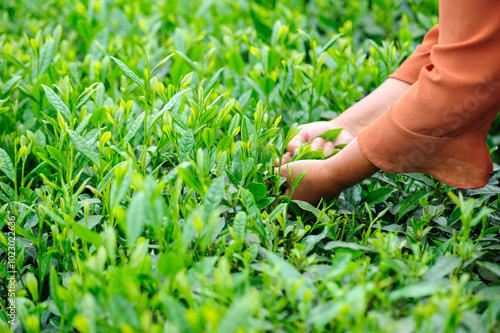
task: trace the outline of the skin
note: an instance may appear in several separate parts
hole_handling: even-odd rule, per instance
[[[315,122],[301,126],[301,130],[291,141],[287,147],[287,153],[283,156],[280,175],[287,178],[285,185],[286,189],[284,195],[292,195],[292,199],[306,201],[312,204],[316,204],[323,198],[328,201],[336,199],[342,191],[369,177],[378,170],[363,154],[356,139],[357,133],[372,123],[381,115],[412,86],[408,83],[390,78],[370,94],[344,112],[338,117],[330,121]],[[323,149],[325,156],[332,152],[335,146],[344,143],[349,143],[341,152],[326,160],[305,160],[288,163],[292,158],[301,144],[311,141],[313,150]],[[326,142],[322,139],[316,137],[326,131],[335,128],[343,128],[335,142]],[[305,168],[307,171],[305,176],[292,194],[291,189],[291,174],[297,177]],[[274,166],[279,167],[278,159]]]

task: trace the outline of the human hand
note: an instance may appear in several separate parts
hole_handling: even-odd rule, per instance
[[[301,145],[311,141],[311,151],[323,150],[322,151],[325,157],[332,153],[336,146],[342,144],[346,144],[353,140],[355,136],[345,129],[342,130],[333,142],[324,140],[323,138],[318,137],[327,131],[338,128],[342,128],[342,126],[334,121],[323,121],[315,122],[299,126],[300,132],[291,140],[287,146],[287,152],[282,156],[281,164],[285,164],[291,161]],[[275,160],[275,166],[279,166],[280,164],[279,158]]]
[[[316,206],[322,198],[328,201],[337,199],[343,189],[335,181],[335,177],[333,176],[335,172],[328,163],[328,160],[301,160],[280,166],[280,175],[286,178],[284,185],[286,189],[283,195],[290,196],[294,200],[299,200],[308,202]],[[294,189],[292,186],[303,170],[307,170],[305,176]]]
[[[324,160],[302,160],[293,162],[280,167],[280,175],[286,178],[284,195],[288,196],[292,195],[292,199],[303,200],[315,205],[323,198],[328,201],[335,199],[339,196],[342,191],[352,186],[369,177],[379,169],[369,161],[362,152],[355,137],[347,146],[334,156]],[[299,184],[294,188],[291,174],[295,180],[303,170],[307,170],[305,175]]]

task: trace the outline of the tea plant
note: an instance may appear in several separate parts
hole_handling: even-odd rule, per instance
[[[157,2],[122,0],[37,2],[6,0],[0,4],[0,141],[0,258],[1,330],[20,332],[161,332],[329,331],[376,332],[497,332],[500,328],[500,212],[499,167],[485,189],[468,191],[454,189],[422,174],[395,175],[382,172],[344,192],[338,200],[315,207],[280,195],[284,179],[272,167],[297,131],[297,123],[331,119],[378,86],[406,58],[437,19],[437,1],[418,1],[184,0]],[[498,161],[495,145],[500,142],[496,121],[488,138],[494,160]],[[305,144],[295,158],[325,158]],[[294,176],[296,186],[304,174]]]

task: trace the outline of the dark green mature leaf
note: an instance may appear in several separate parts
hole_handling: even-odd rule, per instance
[[[321,233],[316,235],[310,235],[306,237],[303,241],[303,243],[305,246],[305,254],[307,255],[316,245],[317,244],[326,237],[328,230],[329,229],[325,227]]]
[[[424,279],[430,282],[436,282],[447,275],[453,272],[453,271],[462,261],[461,259],[453,255],[448,256],[442,256],[437,258],[436,262],[428,272],[424,275]]]
[[[396,191],[397,190],[393,188],[383,187],[370,192],[366,198],[366,201],[370,206],[383,202],[389,198],[392,193]]]
[[[82,121],[79,125],[75,131],[77,133],[80,135],[82,135],[83,131],[86,129],[90,122],[92,115],[93,114],[88,114]]]
[[[315,215],[313,216],[319,217],[321,212],[319,209],[313,206],[307,202],[298,200],[292,200],[292,202],[293,202],[299,206],[302,209],[306,211],[310,212]],[[326,223],[328,219],[327,216],[324,216],[322,221]]]
[[[82,137],[74,131],[68,129],[68,133],[74,146],[82,155],[86,157],[93,162],[96,166],[100,167],[100,159],[99,154],[98,154],[92,150],[91,151],[91,147],[87,141]]]
[[[62,218],[51,209],[47,207],[44,205],[39,205],[39,208],[45,212],[52,220],[58,223],[63,226],[67,224],[66,223],[63,218]]]
[[[144,84],[134,72],[122,62],[118,59],[112,56],[109,57],[119,66],[119,67],[126,76],[141,87],[142,88],[144,88]]]
[[[324,331],[324,327],[330,323],[340,314],[342,303],[338,302],[331,301],[327,301],[317,305],[311,310],[307,319],[307,323],[314,326],[315,329],[319,331]]]
[[[220,68],[217,72],[213,74],[209,81],[207,83],[205,89],[207,91],[209,91],[214,87],[220,76],[224,70],[224,68]]]
[[[284,211],[287,206],[287,204],[286,203],[282,203],[277,206],[273,210],[269,215],[269,223],[271,223],[275,221],[277,217],[277,213],[278,214],[284,215]]]
[[[428,191],[422,190],[414,193],[407,197],[402,204],[400,209],[398,213],[398,217],[397,219],[398,221],[403,217],[409,212],[414,209],[419,205],[420,201],[421,198],[429,195],[430,194]]]
[[[115,294],[111,296],[111,300],[109,308],[109,311],[116,325],[125,323],[127,323],[130,328],[135,331],[139,331],[139,320],[135,311],[134,306],[128,299],[119,295]]]
[[[12,161],[7,153],[4,149],[0,148],[0,163],[1,167],[0,169],[10,180],[14,182],[15,180],[16,174]]]
[[[177,49],[176,54],[179,56],[194,69],[199,72],[201,70],[199,64],[195,62],[184,53],[178,50]]]
[[[470,195],[480,195],[484,194],[485,195],[489,195],[500,194],[500,187],[498,186],[490,185],[486,185],[485,187],[480,189],[472,190],[469,191]]]
[[[43,84],[40,86],[42,86],[45,92],[47,99],[51,105],[56,111],[60,112],[63,117],[70,123],[72,123],[72,116],[71,112],[64,102],[61,99],[52,89]]]
[[[49,278],[49,291],[51,299],[53,300],[57,308],[57,312],[59,312],[59,315],[64,312],[64,305],[57,292],[57,289],[59,285],[58,276],[57,270],[52,266],[50,271]]]
[[[494,277],[493,280],[490,276],[489,280],[494,281],[500,280],[500,265],[485,261],[478,261],[477,264],[481,267],[492,273],[492,274],[496,276],[496,280]]]
[[[267,260],[272,267],[279,266],[279,273],[289,281],[293,283],[301,279],[302,277],[295,267],[287,261],[280,257],[276,254],[267,250],[263,249]]]

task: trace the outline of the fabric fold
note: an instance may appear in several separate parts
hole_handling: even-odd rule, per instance
[[[486,141],[488,131],[500,110],[500,15],[500,0],[441,0],[440,5],[440,19],[438,41],[430,50],[430,62],[421,68],[417,80],[402,97],[395,102],[381,117],[358,134],[358,140],[361,150],[370,162],[383,170],[395,173],[420,172],[429,174],[450,185],[461,188],[479,188],[485,186],[493,169],[491,157]],[[408,77],[413,77],[414,71],[402,67],[401,73],[410,73]]]
[[[434,45],[438,43],[439,33],[439,25],[436,25],[426,34],[421,44],[417,46],[415,50],[401,65],[396,71],[389,76],[389,78],[393,78],[413,85],[417,80],[420,72],[423,67],[431,63],[430,58],[431,50]]]
[[[484,187],[488,182],[490,176],[493,171],[491,157],[486,142],[486,133],[482,133],[470,135],[453,137],[443,137],[424,135],[412,132],[401,126],[393,117],[391,108],[375,121],[373,125],[362,131],[358,137],[360,148],[367,159],[380,169],[392,173],[402,173],[419,172],[428,174],[447,184],[458,188],[475,189]],[[383,127],[383,134],[378,130]]]

